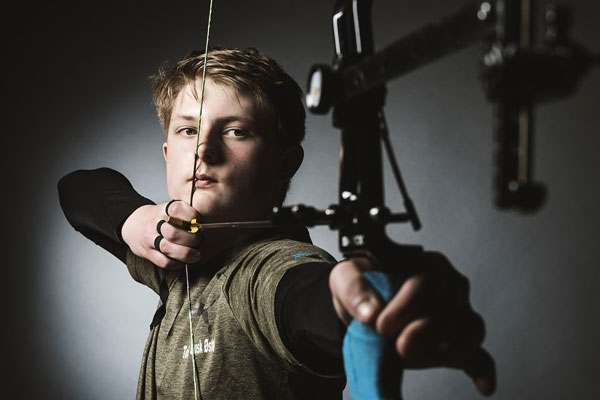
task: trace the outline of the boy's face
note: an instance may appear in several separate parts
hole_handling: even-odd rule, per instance
[[[202,222],[239,221],[265,218],[276,203],[282,184],[286,178],[282,170],[284,153],[276,145],[275,132],[269,120],[249,96],[237,93],[233,88],[206,80],[199,145],[193,206],[202,215]],[[175,100],[166,142],[162,147],[166,163],[168,191],[170,198],[189,202],[193,176],[193,169],[199,109],[200,105],[189,85],[181,91]],[[196,81],[196,90],[200,94],[200,82]]]

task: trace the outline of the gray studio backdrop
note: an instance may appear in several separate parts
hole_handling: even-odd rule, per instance
[[[60,177],[74,169],[106,166],[122,171],[142,194],[158,202],[167,200],[161,145],[163,137],[151,103],[151,90],[146,78],[165,60],[175,60],[204,45],[207,1],[151,1],[135,4],[88,2],[15,9],[3,15],[3,36],[10,51],[4,62],[11,72],[6,76],[3,113],[9,129],[5,134],[4,177],[6,279],[4,283],[4,350],[10,398],[85,399],[133,399],[145,338],[158,299],[151,291],[134,282],[118,260],[75,232],[67,223],[58,204],[56,184]],[[388,232],[395,240],[441,251],[472,281],[472,305],[487,319],[486,347],[497,360],[499,387],[495,399],[600,399],[597,339],[600,335],[597,286],[600,280],[597,258],[599,221],[597,206],[599,174],[598,150],[600,72],[592,71],[572,98],[538,107],[536,114],[536,176],[550,187],[548,204],[536,215],[522,216],[497,211],[491,203],[492,108],[485,99],[478,76],[479,46],[474,45],[390,84],[386,112],[393,141],[405,179],[425,227],[417,234],[407,226],[390,227]],[[330,62],[333,52],[330,23],[333,1],[251,1],[216,0],[211,43],[234,47],[254,46],[277,59],[304,86],[308,68],[315,62]],[[295,180],[288,200],[323,207],[337,201],[338,133],[331,127],[331,116],[309,116],[305,161]],[[422,0],[374,1],[373,16],[377,48],[457,9],[464,1]],[[404,390],[406,399],[479,399],[478,395],[467,377],[453,370],[408,371]],[[589,49],[600,52],[599,4],[592,0],[570,0],[574,10],[573,36]],[[336,233],[322,228],[311,230],[314,241],[337,256]],[[399,210],[402,203],[389,173],[387,200]],[[17,20],[16,28],[6,28],[8,20]]]

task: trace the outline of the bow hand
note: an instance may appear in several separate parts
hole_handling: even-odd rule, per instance
[[[381,335],[389,339],[396,354],[402,359],[404,368],[418,369],[436,367],[449,367],[462,370],[471,377],[478,390],[486,396],[495,392],[496,378],[494,359],[481,347],[485,334],[485,326],[482,318],[472,309],[469,298],[469,281],[456,270],[441,253],[424,252],[417,269],[392,292],[387,305],[363,274],[375,268],[368,258],[352,258],[338,263],[330,274],[330,286],[337,315],[347,323],[352,318],[371,326]]]

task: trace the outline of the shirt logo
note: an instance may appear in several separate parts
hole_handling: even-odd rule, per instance
[[[211,339],[207,339],[201,340],[194,344],[194,354],[197,355],[203,353],[215,353],[215,339],[213,338]],[[183,359],[187,359],[189,355],[189,349],[188,345],[183,345]]]

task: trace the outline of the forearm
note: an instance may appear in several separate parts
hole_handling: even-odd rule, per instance
[[[299,266],[291,269],[282,278],[278,286],[275,299],[277,324],[284,344],[297,360],[314,371],[326,374],[343,373],[342,343],[345,327],[338,317],[333,306],[331,293],[328,282],[328,278],[333,265],[322,263],[313,263]]]
[[[93,170],[78,170],[65,176],[59,181],[58,186],[60,204],[67,219],[72,226],[86,237],[110,252],[125,263],[127,245],[123,242],[120,231],[123,223],[131,213],[141,206],[154,203],[136,192],[126,177],[114,170],[107,168],[100,168]]]

